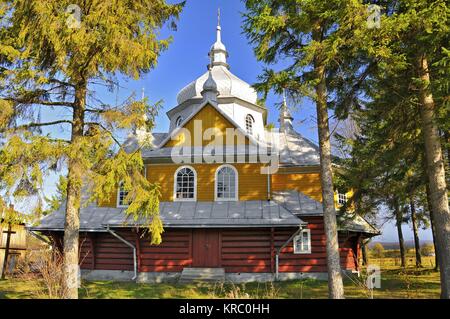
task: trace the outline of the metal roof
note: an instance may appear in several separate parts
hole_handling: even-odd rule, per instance
[[[280,155],[280,163],[285,164],[291,166],[313,166],[320,165],[320,159],[319,150],[318,146],[298,133],[292,129],[287,129],[287,130],[280,132],[278,151]]]
[[[275,202],[271,201],[229,201],[225,202],[160,202],[160,216],[163,223],[164,227],[186,227],[193,228],[206,227],[210,228],[235,227],[297,227],[306,223],[296,216]],[[88,206],[80,209],[80,231],[104,231],[106,226],[115,227],[126,227],[145,224],[143,220],[135,222],[130,218],[126,218],[125,208],[112,208],[92,206]],[[44,231],[45,230],[64,230],[64,217],[65,213],[64,204],[59,210],[49,215],[42,218],[41,223],[37,226],[31,227],[32,230]]]
[[[273,192],[272,199],[297,216],[322,216],[323,214],[322,202],[317,201],[301,192],[293,190],[287,190],[285,191],[281,191]],[[361,232],[374,235],[380,234],[380,231],[362,217],[353,213],[348,213],[337,215],[338,230],[345,231]]]
[[[280,165],[287,166],[316,166],[320,165],[320,159],[318,147],[312,142],[302,136],[293,130],[287,130],[283,132],[273,133],[278,142],[272,145],[272,153],[278,154]],[[231,154],[238,155],[245,154],[249,155],[258,153],[260,145],[264,145],[264,141],[259,141],[253,144],[247,145],[222,146],[224,154]],[[144,159],[157,158],[172,158],[172,154],[173,148],[169,147],[144,147],[142,150],[142,155]],[[167,134],[158,133],[155,137],[154,145],[168,138]],[[191,154],[203,155],[204,147],[191,147]],[[129,147],[126,148],[128,152],[134,151],[137,147],[137,141],[133,141],[130,137]]]
[[[361,232],[374,235],[378,235],[382,232],[374,226],[368,222],[362,217],[356,214],[351,214],[349,213],[344,215],[338,215],[337,218],[338,230],[341,230],[357,232]]]
[[[307,216],[316,215],[323,215],[323,210],[322,203],[319,202],[301,192],[293,190],[287,190],[283,191],[273,191],[272,196],[273,200],[277,202],[291,212],[297,215],[309,215]]]

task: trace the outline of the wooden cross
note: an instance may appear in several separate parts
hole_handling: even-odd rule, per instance
[[[8,257],[9,255],[10,244],[11,234],[15,234],[16,232],[11,230],[11,223],[8,223],[8,229],[7,231],[3,231],[4,234],[7,234],[7,236],[5,248],[5,252],[2,270],[1,277],[1,279],[5,279],[6,270]]]

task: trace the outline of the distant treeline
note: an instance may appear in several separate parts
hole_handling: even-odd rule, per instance
[[[399,248],[399,243],[397,242],[382,242],[374,241],[369,244],[369,249],[372,249],[376,243],[381,243],[384,249],[387,250],[398,250]],[[408,249],[413,249],[414,247],[414,241],[412,240],[408,240],[410,241],[405,241],[405,248]],[[428,240],[428,241],[425,240],[420,243],[422,244],[429,244],[427,243],[433,244],[433,242]]]

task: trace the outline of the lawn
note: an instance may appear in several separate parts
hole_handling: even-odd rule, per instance
[[[103,281],[83,282],[80,292],[81,298],[184,298],[192,299],[197,298],[296,298],[300,299],[321,298],[327,298],[327,283],[319,280],[296,280],[272,283],[224,284],[189,284],[185,285],[169,284],[143,284]],[[417,269],[412,266],[413,260],[408,257],[408,267],[404,270],[400,270],[398,266],[399,261],[395,258],[371,259],[372,264],[378,264],[382,267],[381,278],[381,289],[374,290],[374,298],[439,298],[439,273],[432,270],[432,258],[425,258],[424,263],[427,267]],[[29,298],[44,297],[40,288],[42,283],[36,280],[23,280],[15,278],[0,282],[0,298]],[[345,293],[347,298],[369,298],[369,292],[361,286],[361,279],[355,278],[345,278]]]

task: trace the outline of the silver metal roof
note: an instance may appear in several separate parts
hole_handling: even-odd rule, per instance
[[[285,130],[284,132],[280,132],[279,145],[280,163],[285,165],[294,166],[313,166],[320,165],[320,159],[319,150],[318,146],[301,135],[292,129],[293,130]]]
[[[382,232],[374,226],[368,222],[362,217],[356,214],[347,214],[345,215],[338,215],[337,218],[338,230],[358,232],[361,232],[374,235],[378,235]]]
[[[131,153],[138,149],[140,147],[140,143],[138,137],[135,135],[130,135],[125,141],[123,144],[124,150],[129,153]],[[168,135],[168,133],[149,133],[150,135],[150,146],[142,148],[144,149],[142,150],[150,150],[154,148],[162,142]]]
[[[300,192],[293,190],[287,190],[285,191],[281,191],[273,192],[272,199],[297,216],[323,216],[323,210],[322,203]],[[375,235],[380,234],[379,230],[368,222],[362,217],[356,214],[347,213],[343,215],[341,214],[337,216],[338,226],[338,230],[347,231],[362,232]]]
[[[323,208],[321,203],[308,196],[301,192],[294,190],[286,190],[284,191],[277,191],[272,193],[272,199],[277,202],[291,212],[297,215],[306,215],[310,216],[319,215],[319,216],[323,214]]]
[[[211,76],[217,86],[219,97],[234,96],[253,104],[257,104],[257,94],[253,87],[230,72],[226,66],[222,65],[214,65],[211,69]],[[178,105],[193,98],[202,98],[201,92],[203,91],[203,87],[209,76],[209,71],[206,71],[204,74],[181,89],[177,96]]]
[[[271,201],[240,201],[234,202],[231,201],[227,202],[160,202],[160,216],[163,223],[164,227],[186,227],[193,228],[206,227],[210,228],[235,227],[297,227],[306,223],[275,202]],[[104,231],[106,226],[115,227],[126,227],[145,224],[143,220],[136,223],[130,218],[126,218],[125,208],[111,208],[103,207],[89,206],[80,209],[80,227],[81,231]],[[43,217],[39,225],[31,228],[33,230],[63,230],[65,213],[64,204],[59,210],[47,216]]]
[[[223,146],[222,148],[216,147],[214,150],[214,154],[211,154],[211,148],[200,146],[187,148],[179,148],[168,147],[153,149],[145,148],[142,150],[142,154],[143,158],[172,158],[176,158],[190,154],[193,156],[200,157],[204,155],[231,155],[229,154],[238,155],[258,155],[258,147],[253,145],[237,145],[235,146]]]
[[[318,147],[312,142],[302,136],[293,130],[285,130],[287,131],[275,133],[278,143],[273,145],[272,152],[279,155],[279,163],[284,166],[316,166],[320,165],[320,159]],[[258,141],[257,143],[244,146],[239,145],[233,146],[224,146],[223,149],[224,154],[245,154],[249,155],[258,153],[258,147],[265,144]],[[158,148],[156,147],[143,147],[142,152],[143,158],[168,158],[172,156],[173,148],[167,147]],[[156,133],[153,144],[157,145],[167,138],[169,134],[161,133]],[[127,151],[131,151],[137,148],[137,140],[129,139],[129,141]],[[191,154],[196,154],[201,155],[204,149],[201,147],[191,147]]]

